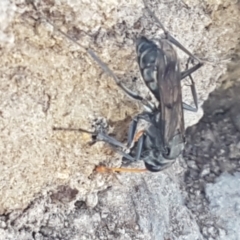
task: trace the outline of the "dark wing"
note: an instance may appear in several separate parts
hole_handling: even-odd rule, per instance
[[[157,72],[156,70],[160,100],[161,117],[160,126],[164,142],[164,146],[168,146],[168,145],[176,134],[184,134],[184,124],[182,102],[182,96],[180,80],[180,71],[179,67],[176,53],[172,46],[168,43],[164,42],[162,49],[165,55],[164,59],[165,61],[163,65],[162,58],[162,52],[159,60],[159,64],[157,64]]]
[[[166,40],[162,39],[157,43],[154,42],[142,36],[137,43],[138,62],[142,76],[147,86],[151,91],[160,103],[160,107],[161,117],[160,121],[157,121],[158,127],[161,131],[161,135],[164,145],[168,147],[170,145],[171,148],[177,147],[178,144],[183,142],[182,137],[184,133],[184,127],[182,103],[182,99],[180,81],[180,72],[176,53],[171,44]],[[174,138],[177,134],[180,138]]]

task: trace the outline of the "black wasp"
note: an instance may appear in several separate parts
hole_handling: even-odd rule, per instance
[[[183,115],[183,109],[191,111],[197,111],[198,107],[195,86],[191,74],[201,67],[203,64],[197,57],[193,55],[165,30],[162,24],[148,7],[144,0],[145,8],[158,24],[164,32],[164,38],[151,40],[143,36],[138,39],[136,45],[137,59],[142,77],[146,85],[158,101],[158,106],[145,99],[140,95],[124,86],[104,62],[95,54],[93,50],[85,48],[68,35],[60,30],[41,13],[41,17],[48,21],[56,29],[65,36],[87,51],[88,53],[98,64],[105,72],[112,76],[118,86],[129,96],[143,104],[145,110],[133,118],[129,128],[128,135],[127,146],[102,131],[92,132],[82,129],[54,128],[54,130],[69,130],[86,132],[92,135],[94,142],[99,141],[103,141],[107,143],[123,156],[126,159],[130,161],[143,160],[147,169],[153,172],[160,171],[170,166],[183,151],[185,142],[185,131]],[[189,76],[191,83],[191,88],[196,108],[193,108],[182,101],[181,80]],[[188,69],[188,66],[184,72],[180,70],[179,62],[175,49],[174,51],[173,44],[189,55],[189,62],[194,60],[199,63]],[[136,130],[140,121],[147,123],[147,127],[140,131]],[[126,149],[130,150],[129,154]],[[37,11],[39,10],[34,6]]]

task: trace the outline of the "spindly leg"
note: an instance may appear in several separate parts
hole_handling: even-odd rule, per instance
[[[60,128],[54,127],[53,130],[69,131],[73,131],[84,132],[90,134],[94,138],[94,142],[99,141],[103,141],[106,143],[108,143],[111,148],[118,153],[127,159],[133,162],[133,161],[137,160],[122,150],[118,148],[125,148],[125,145],[120,142],[114,138],[109,136],[106,134],[99,132],[100,133],[94,132],[92,132],[84,129],[78,128],[79,129]],[[145,172],[148,170],[146,169],[138,169],[118,168],[110,168],[102,166],[97,166],[95,170],[98,172],[102,173],[113,172],[134,172],[136,173]]]
[[[141,136],[138,140],[137,145],[137,147],[135,159],[136,161],[140,160],[141,154],[143,149],[143,145],[146,137],[145,136],[143,132]]]
[[[109,144],[110,145],[114,147],[126,148],[126,146],[125,145],[114,138],[100,131],[101,132],[93,132],[83,129],[79,128],[77,129],[73,128],[69,128],[53,127],[53,130],[60,131],[74,131],[87,133],[91,135],[93,140],[92,143],[99,142],[97,141],[102,141]]]
[[[142,147],[144,139],[143,136],[141,136],[137,144],[137,152],[136,156],[138,157],[133,157],[129,154],[121,150],[126,148],[125,145],[120,142],[114,138],[102,133],[98,133],[97,136],[97,141],[103,141],[106,143],[108,143],[111,148],[116,152],[127,159],[133,162],[134,161],[139,160],[141,155]]]
[[[143,0],[144,5],[150,16],[152,16],[156,22],[157,22],[164,32],[166,39],[179,48],[188,55],[190,56],[188,61],[187,66],[188,66],[189,61],[193,59],[199,62],[198,63],[198,64],[189,69],[186,70],[181,73],[181,80],[188,76],[190,77],[191,83],[190,85],[192,94],[193,95],[194,103],[196,107],[195,108],[183,102],[183,108],[190,111],[197,112],[198,109],[197,96],[194,82],[191,76],[191,74],[200,68],[203,64],[200,60],[189,51],[180,43],[173,37],[170,34],[164,27],[162,23],[160,21],[155,15],[149,8],[146,2],[146,0]]]
[[[129,96],[135,99],[140,101],[144,106],[151,110],[155,109],[154,108],[154,106],[152,103],[145,99],[137,93],[129,89],[125,86],[124,85],[117,77],[113,72],[91,49],[86,49],[86,50],[93,59],[94,60],[95,60],[102,69],[104,71],[112,77],[115,81],[118,86]],[[74,41],[77,45],[79,43],[75,41]],[[72,38],[69,35],[70,39]]]
[[[116,139],[102,132],[93,132],[80,128],[77,129],[73,128],[69,128],[53,127],[53,130],[58,131],[74,131],[87,133],[91,135],[93,139],[93,142],[91,143],[95,143],[99,141],[102,141],[106,143],[111,147],[117,152],[124,157],[131,161],[135,161],[135,158],[124,152],[122,149],[126,149],[126,146],[122,143]]]
[[[152,110],[154,109],[154,105],[149,101],[147,100],[137,93],[127,88],[117,77],[113,72],[97,55],[92,49],[84,47],[84,46],[79,43],[73,38],[69,35],[61,30],[53,23],[39,10],[38,9],[36,5],[35,5],[33,1],[32,4],[35,10],[39,13],[40,13],[41,18],[48,22],[55,30],[64,36],[68,39],[73,42],[81,48],[85,50],[92,58],[101,68],[103,71],[113,78],[118,86],[129,96],[134,99],[139,101],[148,109]]]
[[[189,76],[201,67],[204,65],[202,63],[198,63],[198,64],[194,66],[189,69],[185,70],[186,71],[181,72],[181,80],[182,80],[188,76]]]
[[[127,153],[122,154],[122,153],[118,151],[120,154],[128,160],[133,161],[137,161],[141,159],[141,155],[143,150],[143,145],[146,137],[144,133],[144,131],[141,131],[136,134],[137,136],[137,137],[133,139],[133,140],[136,145],[131,147],[131,151],[134,149],[132,148],[136,148],[136,152],[135,150],[133,154],[132,152],[129,154],[125,154]],[[137,141],[137,145],[136,143]]]
[[[127,145],[127,146],[129,149],[134,139],[134,135],[135,137],[138,122],[138,118],[134,118],[130,124],[128,132]]]
[[[190,86],[195,106],[195,108],[183,102],[183,107],[186,111],[187,110],[194,112],[197,112],[198,108],[198,103],[197,94],[194,81],[191,75],[191,73],[192,73],[201,67],[203,65],[200,63],[198,64],[189,69],[188,70],[188,65],[191,59],[192,58],[189,58],[186,65],[186,69],[185,71],[181,73],[181,80],[186,77],[188,76],[190,78],[191,82],[189,86]]]
[[[149,8],[146,2],[146,0],[143,0],[144,5],[150,16],[152,16],[154,19],[162,29],[164,32],[166,39],[170,41],[173,44],[179,48],[193,59],[194,59],[200,63],[201,63],[200,59],[199,59],[195,56],[189,51],[178,41],[173,37],[170,34],[164,27],[162,23],[160,21],[155,15]]]
[[[193,107],[183,102],[183,109],[194,112],[197,112],[198,110],[198,100],[196,90],[194,81],[191,75],[189,75],[190,81],[191,79],[191,84],[189,85],[191,89],[191,91],[193,98],[195,107]]]
[[[189,85],[191,89],[191,92],[193,97],[194,103],[196,107],[195,108],[183,102],[183,107],[186,111],[187,110],[194,112],[197,112],[198,108],[198,100],[196,90],[194,81],[191,75],[189,75],[190,81],[191,79],[191,84]]]
[[[198,107],[199,106],[195,105],[197,107],[193,107],[188,104],[187,105],[184,101],[183,103],[182,101],[183,109],[186,110],[193,112],[197,112],[198,111]]]

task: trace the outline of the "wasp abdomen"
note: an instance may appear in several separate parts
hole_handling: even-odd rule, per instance
[[[145,37],[141,37],[137,42],[137,48],[136,46],[139,67],[144,81],[147,86],[157,99],[158,100],[160,100],[159,92],[158,87],[157,74],[164,74],[164,70],[167,64],[167,59],[164,52],[152,41],[148,39]],[[160,65],[162,70],[162,71],[158,69]]]

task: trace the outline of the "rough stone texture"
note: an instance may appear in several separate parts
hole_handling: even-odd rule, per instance
[[[122,163],[118,156],[101,143],[88,147],[89,136],[75,132],[52,132],[52,126],[73,127],[91,129],[100,121],[107,122],[109,129],[120,140],[126,140],[126,132],[131,117],[141,110],[141,106],[127,97],[83,50],[54,30],[46,21],[42,20],[30,4],[19,0],[15,4],[5,1],[1,1],[1,16],[0,37],[1,51],[0,74],[0,125],[1,129],[0,164],[2,171],[0,178],[1,197],[0,202],[0,239],[7,239],[184,239],[220,239],[227,235],[228,227],[217,220],[222,208],[217,211],[209,211],[207,196],[211,201],[211,191],[205,196],[205,184],[212,183],[223,171],[233,172],[239,169],[239,134],[235,129],[240,129],[239,122],[237,98],[239,88],[228,88],[239,79],[238,71],[233,63],[229,68],[230,75],[219,78],[226,70],[228,61],[232,59],[238,63],[237,46],[239,40],[240,24],[239,4],[232,1],[172,1],[166,2],[152,1],[150,6],[169,31],[186,47],[206,61],[204,67],[194,74],[200,105],[223,79],[224,87],[211,98],[205,108],[206,115],[199,124],[187,131],[187,144],[184,158],[187,162],[187,170],[182,159],[164,172],[156,174],[149,173],[136,175],[95,174],[93,170],[101,161],[110,166],[118,166]],[[161,31],[143,9],[142,1],[94,1],[38,1],[37,6],[50,20],[85,46],[91,46],[127,86],[147,94],[146,86],[141,82],[136,61],[134,40],[140,35],[159,37]],[[203,114],[200,110],[197,114],[185,112],[186,127],[195,124]],[[193,103],[189,88],[183,82],[183,97],[186,102]],[[183,65],[188,57],[179,52],[180,59]]]
[[[231,175],[224,173],[218,178],[215,184],[208,184],[206,188],[206,195],[210,203],[210,211],[213,215],[218,216],[218,226],[221,226],[222,226],[222,230],[220,227],[218,229],[219,234],[218,239],[239,239],[240,235],[239,233],[240,223],[240,200],[239,196],[240,172]],[[208,231],[212,231],[214,227],[209,227]]]
[[[229,66],[229,72],[224,78],[222,87],[211,94],[209,99],[204,105],[204,116],[198,124],[187,130],[188,140],[185,150],[184,158],[188,167],[185,173],[185,189],[187,193],[185,200],[187,206],[192,212],[200,228],[204,239],[240,239],[240,234],[238,230],[240,225],[238,220],[239,216],[239,191],[238,187],[240,166],[239,145],[240,147],[239,108],[240,97],[239,94],[240,90],[239,57],[239,47],[232,63]]]

